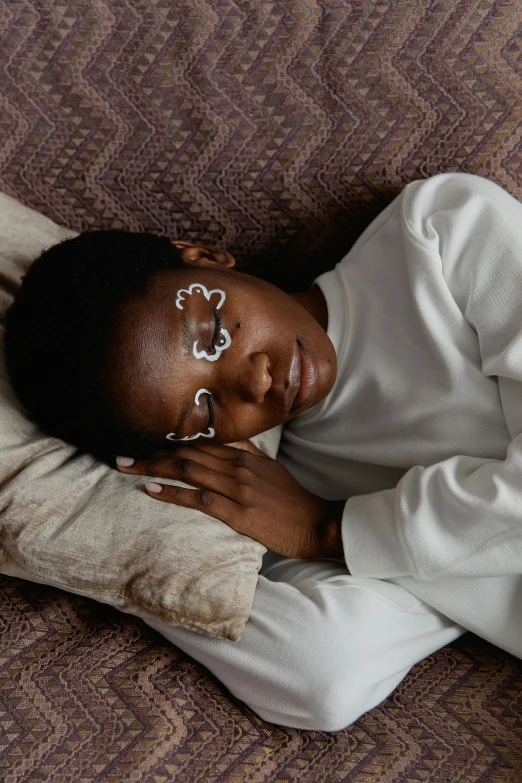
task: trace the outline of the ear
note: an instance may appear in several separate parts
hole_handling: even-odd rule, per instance
[[[184,264],[195,267],[214,268],[225,269],[234,267],[236,262],[233,256],[227,251],[216,248],[211,246],[197,245],[181,241],[174,241],[173,244],[181,253]]]

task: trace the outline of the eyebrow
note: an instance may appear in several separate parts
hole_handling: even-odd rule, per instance
[[[181,341],[181,346],[185,356],[192,354],[192,349],[194,340],[187,316],[184,310],[181,310],[181,317],[182,330]],[[178,433],[181,430],[186,420],[191,404],[190,400],[185,399],[183,403],[179,419],[176,424],[174,432]]]
[[[181,409],[180,417],[177,423],[174,431],[177,433],[181,430],[186,420],[191,404],[189,400],[185,400],[182,405],[182,411]]]

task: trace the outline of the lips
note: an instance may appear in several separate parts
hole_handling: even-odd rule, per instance
[[[295,398],[299,391],[301,379],[301,356],[298,344],[296,343],[294,355],[291,362],[288,379],[288,385],[285,384],[284,401],[284,406],[286,413],[289,413],[293,405]]]
[[[309,407],[313,404],[318,377],[317,369],[311,354],[298,338],[296,345],[296,350],[291,364],[289,378],[289,385],[285,395],[285,400],[288,404],[287,409],[289,413],[297,412],[302,409]]]

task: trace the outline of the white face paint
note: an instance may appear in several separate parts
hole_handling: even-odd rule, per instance
[[[165,437],[172,441],[187,441],[196,439],[200,437],[204,437],[209,438],[214,437],[215,431],[212,427],[208,427],[208,433],[197,433],[196,435],[188,436],[180,439],[175,437],[175,433],[170,433]],[[199,399],[202,394],[211,394],[211,392],[204,388],[200,388],[197,392],[195,396],[195,404],[199,407]]]
[[[198,390],[195,396],[195,400],[194,400],[196,405],[199,406],[199,399],[201,395],[206,393],[210,395],[211,393],[210,391],[204,388]]]
[[[220,299],[215,309],[220,309],[226,297],[226,295],[222,289],[211,289],[210,291],[202,284],[195,283],[190,285],[188,289],[182,289],[178,290],[175,304],[178,309],[182,310],[184,309],[181,303],[186,298],[181,294],[186,294],[191,296],[195,293],[202,293],[209,302],[211,297],[213,294],[220,294]]]
[[[210,291],[202,284],[195,283],[190,285],[188,289],[178,289],[175,304],[178,309],[183,310],[182,302],[184,302],[187,296],[191,296],[194,294],[202,294],[210,302],[212,295],[219,295],[219,301],[215,306],[216,310],[220,309],[226,298],[225,292],[220,289],[211,289]],[[196,340],[193,345],[193,354],[196,359],[205,359],[211,362],[217,361],[223,351],[227,349],[231,344],[231,338],[229,333],[225,328],[220,328],[218,337],[215,343],[214,353],[210,354],[205,350],[197,350],[198,341]]]
[[[222,352],[231,345],[231,338],[228,331],[222,327],[220,330],[220,334],[215,343],[215,353],[209,355],[205,350],[199,351],[197,349],[197,341],[194,342],[193,347],[193,354],[197,359],[204,358],[211,362],[217,361],[219,359]]]
[[[215,431],[213,427],[208,427],[208,433],[198,433],[194,435],[184,437],[180,439],[175,437],[175,433],[171,433],[167,434],[166,439],[173,441],[188,441],[196,439],[200,437],[211,438],[215,436]]]

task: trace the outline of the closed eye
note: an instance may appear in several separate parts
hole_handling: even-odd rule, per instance
[[[215,408],[214,403],[212,396],[212,394],[208,394],[207,396],[208,408],[209,417],[208,424],[209,427],[213,427],[214,423]]]
[[[194,401],[199,408],[200,403],[200,399],[203,394],[207,394],[208,418],[208,427],[212,427],[214,420],[214,414],[215,408],[214,403],[212,398],[212,394],[207,388],[202,388],[197,391]]]
[[[211,344],[212,349],[215,353],[217,342],[220,336],[221,326],[222,323],[220,315],[215,311],[215,326]]]

